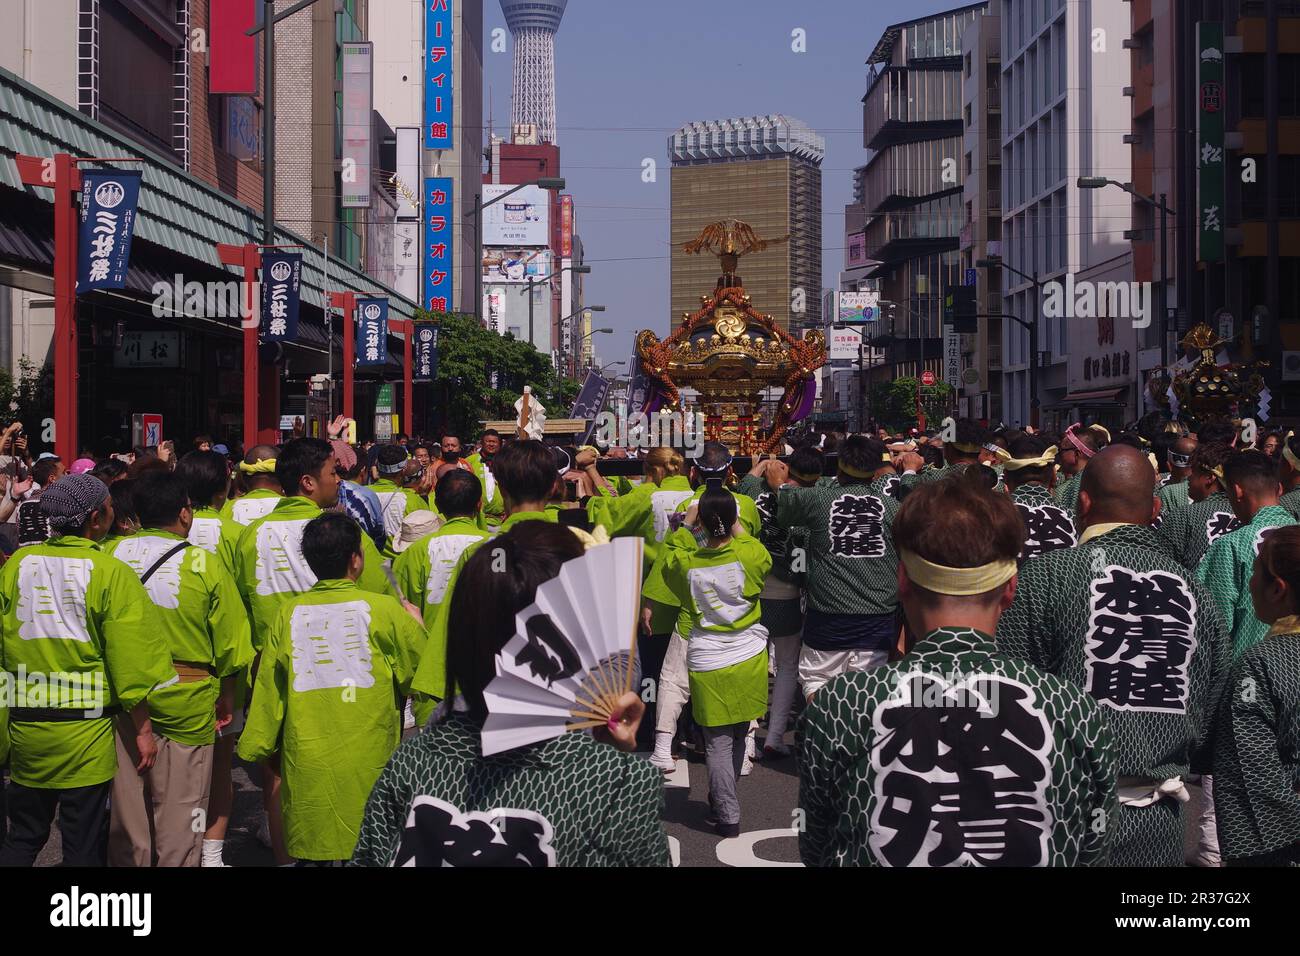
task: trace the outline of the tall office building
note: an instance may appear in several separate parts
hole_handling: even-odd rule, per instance
[[[1132,223],[1131,205],[1116,190],[1078,190],[1076,178],[1102,176],[1126,183],[1132,178],[1128,137],[1130,54],[1125,47],[1131,25],[1128,4],[1111,2],[1076,3],[1064,0],[1001,0],[1003,262],[1042,281],[1131,281],[1131,247],[1125,235]],[[1059,315],[1044,315],[1041,301],[1036,311],[1034,286],[1008,269],[1001,269],[1004,312],[1038,323],[1040,421],[1044,427],[1059,429],[1080,418],[1115,425],[1134,413],[1137,356],[1132,317],[1072,317],[1072,308]],[[1004,418],[1010,423],[1031,421],[1029,333],[1014,322],[1003,322]]]
[[[825,140],[799,120],[778,114],[688,124],[675,132],[668,143],[671,166],[671,328],[680,324],[683,313],[699,310],[699,297],[713,290],[720,270],[713,255],[687,255],[682,247],[711,223],[727,219],[745,220],[762,239],[790,239],[742,258],[739,271],[755,307],[770,315],[786,330],[822,325],[821,276],[821,166],[825,153]]]
[[[535,128],[540,143],[555,143],[556,133],[555,57],[554,42],[568,0],[501,0],[501,7],[512,36],[514,49],[512,93],[512,123],[515,128],[530,126]]]
[[[962,40],[963,32],[987,7],[980,3],[889,26],[866,61],[872,68],[863,102],[864,147],[873,152],[863,174],[862,199],[866,214],[864,255],[877,262],[867,275],[880,280],[882,299],[897,304],[892,327],[880,330],[890,334],[886,366],[872,371],[873,383],[930,370],[943,376],[942,302],[947,290],[964,282],[958,250],[963,213],[963,203]]]

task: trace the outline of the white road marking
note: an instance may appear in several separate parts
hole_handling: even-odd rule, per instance
[[[803,867],[802,862],[781,862],[766,860],[757,856],[754,850],[755,844],[771,839],[793,837],[797,837],[798,831],[792,828],[787,829],[774,829],[746,832],[735,838],[720,840],[716,846],[716,855],[718,860],[725,865],[736,867]]]
[[[672,836],[668,836],[668,840],[670,852],[671,863],[672,867],[676,868],[680,866],[680,843],[678,839]]]
[[[664,776],[664,786],[671,788],[690,788],[689,762],[683,758],[677,760],[674,770]]]

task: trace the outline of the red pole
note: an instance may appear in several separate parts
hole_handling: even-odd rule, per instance
[[[257,272],[261,264],[260,246],[252,243],[241,246],[219,243],[217,249],[221,264],[241,266],[245,272],[242,281],[245,308],[241,317],[243,345],[243,442],[245,451],[258,444],[258,335],[260,323],[260,303],[256,301]]]
[[[345,418],[354,419],[354,395],[355,335],[354,324],[355,318],[356,296],[351,292],[330,292],[330,306],[342,309],[344,318],[343,351],[343,414]]]
[[[55,241],[54,278],[55,322],[54,334],[55,452],[66,465],[76,459],[78,435],[78,362],[76,312],[78,217],[75,200],[80,188],[80,173],[69,154],[59,153],[54,156],[55,179],[54,228]]]

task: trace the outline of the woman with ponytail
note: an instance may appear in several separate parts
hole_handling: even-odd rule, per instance
[[[668,538],[661,566],[664,583],[682,606],[676,630],[687,640],[686,660],[693,717],[705,735],[712,824],[723,838],[739,835],[740,809],[736,791],[745,754],[745,742],[750,723],[765,714],[767,706],[767,632],[760,622],[759,594],[773,560],[759,539],[745,533],[739,521],[736,499],[719,477],[706,479],[706,488],[687,514],[685,525]]]
[[[1300,525],[1273,529],[1262,538],[1249,585],[1255,616],[1269,627],[1266,636],[1246,649],[1235,662],[1221,696],[1213,736],[1213,792],[1220,855],[1226,865],[1300,866],[1300,702]]]

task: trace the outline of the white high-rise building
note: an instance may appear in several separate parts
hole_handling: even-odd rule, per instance
[[[513,39],[514,49],[512,91],[512,124],[513,128],[534,127],[538,143],[554,143],[556,139],[556,112],[554,39],[568,0],[501,0],[501,7]]]
[[[1007,265],[1045,281],[1073,279],[1113,281],[1132,277],[1125,232],[1131,228],[1131,204],[1116,190],[1079,190],[1078,176],[1131,180],[1131,145],[1125,141],[1132,107],[1124,92],[1130,81],[1130,4],[1108,0],[1002,0],[989,11],[1000,14],[1001,33],[1002,165],[1002,256]],[[1137,355],[1120,338],[1133,335],[1131,322],[1117,316],[1100,326],[1097,317],[1044,316],[1042,301],[1037,308],[1041,425],[1061,429],[1076,419],[1116,421],[1125,415],[1125,382],[1133,377]],[[1029,334],[1015,322],[1003,321],[1003,418],[1009,423],[1030,422]],[[1034,319],[1035,286],[1008,269],[1001,269],[1003,313]],[[1119,355],[1119,375],[1112,372],[1112,355]],[[1088,357],[1087,376],[1080,370]]]

